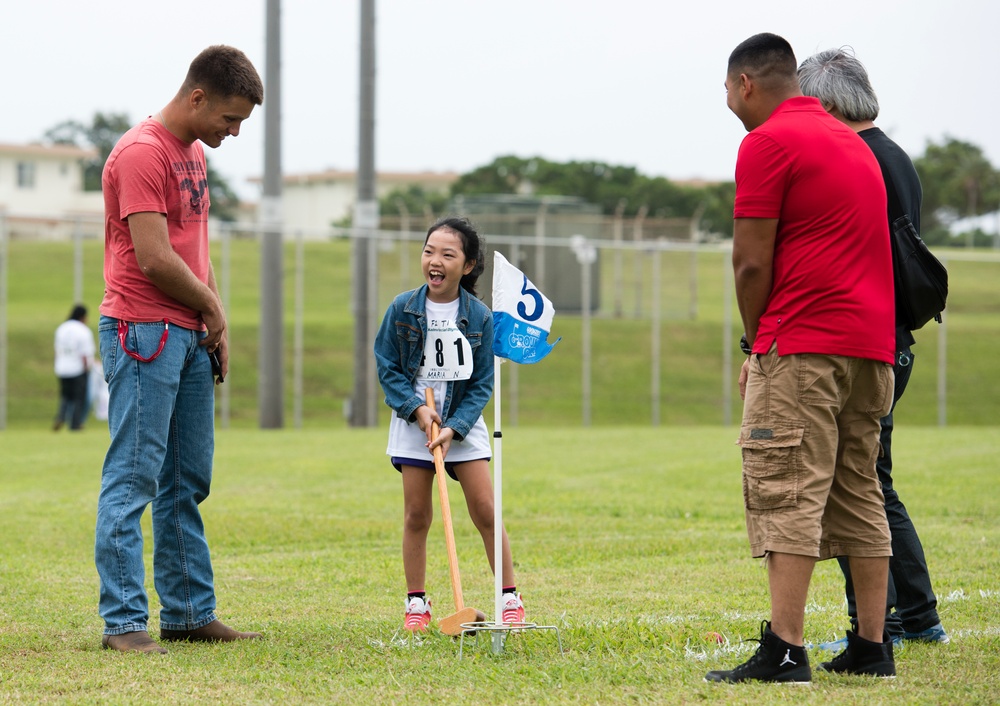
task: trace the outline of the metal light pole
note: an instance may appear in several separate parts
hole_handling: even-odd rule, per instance
[[[281,169],[281,95],[280,0],[266,0],[266,45],[265,84],[267,88],[267,98],[264,104],[265,135],[263,192],[260,211],[263,228],[261,235],[261,311],[259,353],[259,376],[258,395],[260,428],[283,428],[283,279]]]
[[[354,344],[354,387],[350,415],[350,424],[355,427],[376,426],[375,388],[376,380],[375,362],[372,352],[375,330],[377,283],[378,274],[375,234],[379,225],[378,202],[376,198],[374,154],[375,140],[375,0],[360,0],[360,80],[359,103],[359,147],[357,177],[357,198],[354,214],[353,253],[355,339]]]

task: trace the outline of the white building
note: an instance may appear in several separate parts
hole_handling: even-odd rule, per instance
[[[83,162],[96,156],[96,150],[64,145],[12,144],[0,144],[0,211],[6,215],[9,233],[14,237],[65,238],[76,219],[99,224],[103,213],[103,200],[101,192],[83,192]]]
[[[293,231],[300,230],[307,236],[320,234],[352,214],[357,194],[356,171],[327,170],[322,172],[284,175],[282,189],[282,208],[285,229]],[[459,174],[451,172],[379,172],[376,176],[376,192],[379,199],[396,190],[418,185],[428,193],[446,193]],[[259,184],[262,180],[255,178],[250,181]],[[424,214],[412,214],[419,217]]]
[[[83,191],[83,163],[97,155],[96,150],[64,145],[0,144],[0,214],[4,214],[9,235],[21,238],[61,239],[69,238],[78,227],[82,227],[85,237],[103,237],[103,199],[101,191]],[[322,172],[284,175],[282,197],[285,232],[301,231],[308,236],[324,235],[332,226],[351,216],[356,198],[356,173],[352,171],[328,170]],[[428,193],[446,193],[459,174],[451,172],[381,172],[376,175],[376,194],[380,199],[394,190],[418,186]],[[255,220],[256,204],[243,204],[241,219]],[[411,214],[419,220],[425,214]],[[261,179],[250,179],[256,184]]]

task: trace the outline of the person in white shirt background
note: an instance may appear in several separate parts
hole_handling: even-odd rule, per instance
[[[96,349],[94,335],[86,323],[87,311],[85,306],[79,304],[74,306],[68,319],[57,327],[54,339],[55,361],[54,370],[60,384],[60,396],[58,409],[52,429],[58,431],[68,422],[70,430],[77,431],[82,429],[89,409],[88,398],[89,372],[93,366]]]

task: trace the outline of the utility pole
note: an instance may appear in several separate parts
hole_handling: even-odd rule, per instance
[[[259,353],[259,382],[258,386],[259,424],[262,429],[283,428],[283,258],[282,241],[283,219],[282,209],[281,124],[281,37],[280,0],[266,0],[266,38],[264,124],[265,131],[263,192],[260,211],[263,228],[261,234],[261,263],[260,267],[261,305]]]
[[[354,388],[350,414],[350,425],[356,427],[376,426],[376,373],[372,346],[374,341],[378,274],[375,234],[379,226],[378,202],[376,196],[374,147],[375,142],[375,0],[360,0],[360,80],[359,103],[359,146],[357,176],[357,196],[355,208],[352,251],[354,286]]]

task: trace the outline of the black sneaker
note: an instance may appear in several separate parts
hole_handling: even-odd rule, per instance
[[[888,678],[894,678],[896,674],[893,652],[893,642],[886,634],[882,643],[873,642],[863,639],[854,630],[848,630],[847,635],[847,648],[830,661],[819,664],[819,670],[830,672],[857,675],[867,675]]]
[[[709,672],[705,677],[705,681],[737,683],[747,681],[794,683],[811,683],[811,672],[806,651],[803,646],[796,646],[782,640],[770,630],[770,622],[762,620],[760,645],[756,653],[746,662],[729,671],[719,670]]]

